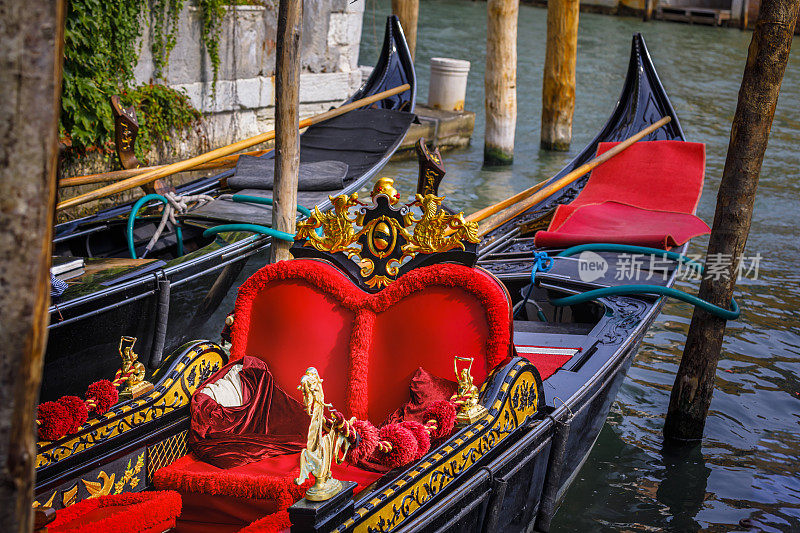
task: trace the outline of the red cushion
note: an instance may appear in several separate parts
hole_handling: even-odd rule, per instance
[[[98,531],[113,533],[160,533],[175,526],[176,520],[181,511],[181,497],[175,492],[168,491],[164,492],[144,492],[102,496],[84,500],[57,512],[55,520],[47,526],[48,531],[55,533],[94,533]]]
[[[196,459],[191,455],[184,456],[156,472],[152,480],[156,488],[178,491],[187,503],[178,522],[178,531],[199,531],[236,530],[264,516],[283,511],[302,497],[311,482],[307,482],[301,487],[294,484],[293,480],[299,473],[299,453],[271,457],[249,464],[226,469],[222,469]],[[357,482],[356,494],[378,479],[383,474],[364,470],[345,463],[340,465],[334,463],[331,470],[334,478]],[[207,527],[210,522],[219,527]]]
[[[453,355],[474,356],[473,376],[480,384],[489,371],[509,355],[511,336],[511,308],[508,296],[501,283],[485,271],[454,264],[439,264],[412,270],[375,295],[364,292],[334,266],[322,261],[301,259],[265,266],[241,286],[236,305],[231,354],[234,359],[248,354],[267,361],[277,384],[287,391],[294,391],[307,366],[315,366],[325,381],[326,400],[347,414],[379,422],[408,399],[408,382],[419,366],[440,377],[453,375]]]

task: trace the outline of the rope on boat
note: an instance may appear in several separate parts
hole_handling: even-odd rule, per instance
[[[161,218],[156,230],[146,246],[141,258],[145,258],[155,245],[160,237],[168,221],[176,226],[177,248],[178,257],[184,255],[182,228],[176,216],[187,213],[214,200],[211,196],[205,194],[189,195],[182,195],[172,192],[168,192],[163,195],[159,194],[149,194],[138,200],[134,205],[129,216],[127,228],[127,238],[129,251],[132,258],[137,259],[135,251],[133,233],[134,224],[139,210],[148,202],[156,200],[164,204]]]
[[[535,283],[536,272],[547,272],[553,268],[554,260],[545,252],[534,252],[534,263],[531,272],[531,281],[522,303],[514,314],[515,319],[529,300]],[[537,309],[537,316],[541,322],[547,322],[544,312],[535,300],[531,301]]]
[[[569,296],[551,299],[550,303],[556,306],[566,306],[575,305],[606,296],[619,295],[630,295],[653,294],[675,298],[700,308],[720,318],[727,320],[735,320],[742,314],[735,298],[731,300],[730,308],[726,309],[674,288],[648,284],[633,284],[613,287],[600,288]],[[704,270],[704,264],[679,253],[653,248],[620,244],[598,243],[580,245],[569,248],[560,253],[555,257],[568,257],[587,250],[600,251],[628,252],[655,255],[661,255],[688,265],[702,274]],[[536,261],[532,270],[539,268]]]

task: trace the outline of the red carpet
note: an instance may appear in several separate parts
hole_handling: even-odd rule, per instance
[[[703,144],[678,141],[651,141],[636,143],[625,151],[594,169],[585,187],[572,203],[558,206],[548,230],[536,233],[535,242],[537,247],[565,247],[587,243],[621,243],[664,248],[680,245],[692,238],[710,232],[708,226],[694,215],[702,190],[704,173],[705,149]],[[598,156],[612,147],[617,143],[599,143]]]

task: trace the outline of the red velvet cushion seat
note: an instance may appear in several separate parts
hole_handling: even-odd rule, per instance
[[[379,422],[407,400],[409,379],[419,366],[441,377],[453,376],[453,355],[474,357],[473,378],[480,383],[485,379],[488,371],[508,356],[511,345],[510,300],[501,283],[484,270],[452,264],[439,264],[412,270],[378,293],[365,293],[335,267],[322,261],[304,259],[277,263],[262,268],[241,286],[236,305],[231,354],[233,358],[251,355],[266,361],[278,385],[287,391],[294,391],[306,367],[315,366],[325,381],[326,400],[348,415]]]
[[[181,497],[175,492],[168,491],[164,492],[144,492],[102,496],[84,500],[57,512],[55,520],[46,527],[50,533],[95,533],[99,531],[114,533],[159,533],[175,527],[176,519],[181,511]]]
[[[187,501],[178,523],[178,531],[235,531],[260,518],[286,509],[301,498],[311,483],[307,482],[301,487],[294,484],[293,480],[299,473],[299,453],[268,458],[252,463],[227,469],[222,469],[196,459],[190,454],[155,472],[153,481],[156,488],[175,490]],[[359,492],[383,475],[345,464],[331,466],[334,478],[358,482],[355,492]]]

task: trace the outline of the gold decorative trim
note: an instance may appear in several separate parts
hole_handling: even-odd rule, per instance
[[[462,474],[498,445],[537,412],[539,405],[539,393],[536,377],[529,368],[516,368],[509,372],[503,384],[510,392],[499,399],[500,408],[492,408],[488,417],[476,423],[438,452],[421,463],[355,510],[354,515],[333,531],[339,533],[349,530],[367,533],[387,533],[397,528],[416,511],[456,480]]]
[[[192,394],[197,388],[212,372],[221,367],[226,357],[222,349],[212,344],[200,344],[184,355],[153,391],[141,397],[118,405],[106,414],[90,418],[84,426],[84,430],[67,436],[56,442],[42,441],[37,443],[36,469],[40,469],[49,466],[137,428],[189,404]]]
[[[445,196],[416,194],[414,202],[399,205],[399,195],[393,186],[393,180],[381,177],[375,185],[371,194],[373,206],[368,206],[360,201],[357,194],[329,197],[334,206],[331,211],[322,214],[317,207],[310,217],[298,224],[295,240],[298,246],[311,247],[320,252],[334,254],[341,253],[357,262],[364,282],[370,288],[383,288],[392,282],[400,272],[400,266],[408,259],[412,259],[419,254],[443,253],[452,250],[466,250],[466,243],[478,244],[477,223],[465,221],[463,213],[451,214],[440,207]],[[411,210],[415,207],[421,208],[421,216],[416,217]],[[377,201],[385,197],[382,204]]]

